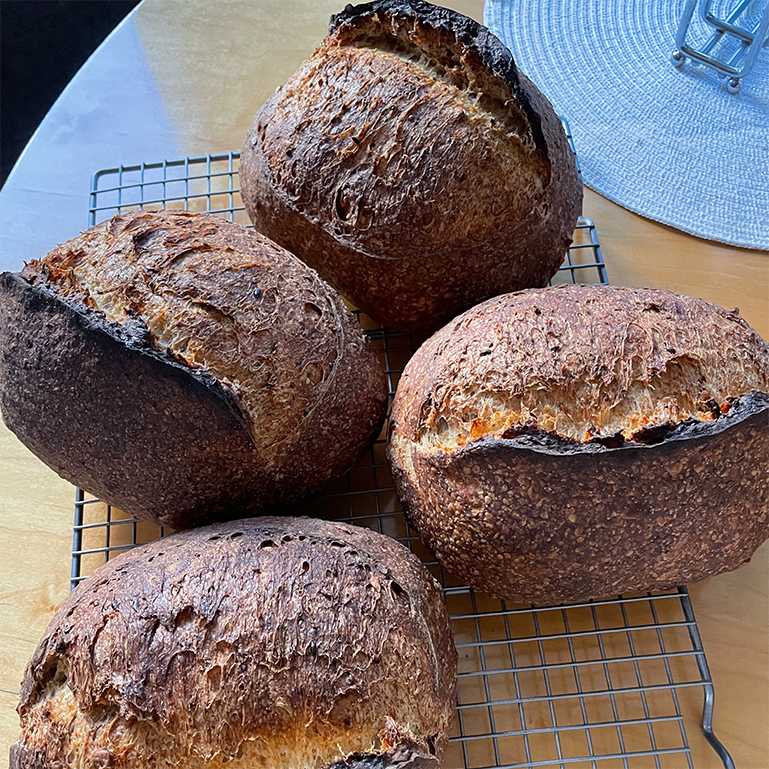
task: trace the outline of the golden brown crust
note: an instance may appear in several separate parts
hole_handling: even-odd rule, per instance
[[[29,263],[20,277],[6,275],[3,280],[0,380],[0,402],[6,422],[28,446],[63,476],[132,513],[157,518],[175,527],[201,523],[201,516],[229,516],[232,509],[260,511],[306,493],[347,468],[380,425],[387,397],[383,368],[337,294],[300,261],[259,234],[218,218],[181,212],[140,213],[116,218],[55,249],[43,260]]]
[[[528,146],[535,147],[547,158],[548,148],[540,123],[540,115],[530,102],[511,53],[489,30],[472,19],[452,10],[420,0],[377,0],[347,7],[341,12],[332,16],[328,31],[342,44],[389,48],[406,55],[428,57],[436,75],[462,90],[472,90],[483,103],[485,108],[499,118]]]
[[[569,286],[497,297],[467,312],[429,339],[407,365],[396,394],[389,452],[400,496],[418,530],[444,566],[480,589],[510,599],[551,603],[675,585],[739,566],[769,535],[769,394],[769,347],[737,314],[695,299],[657,290]]]
[[[240,169],[244,202],[256,227],[291,249],[380,322],[398,327],[431,327],[480,300],[507,290],[546,284],[561,263],[579,211],[581,192],[574,161],[559,121],[546,100],[527,79],[517,73],[511,55],[488,31],[460,14],[423,3],[386,3],[375,3],[370,11],[342,13],[321,47],[261,109],[244,146]]]
[[[690,419],[709,421],[728,409],[729,400],[753,391],[769,392],[769,346],[738,314],[697,299],[655,289],[568,285],[498,297],[476,307],[451,322],[427,341],[406,369],[392,417],[409,439],[448,449],[487,436],[502,437],[516,431],[540,430],[578,443],[611,439],[646,442],[643,432],[666,425],[674,426]]]
[[[443,746],[452,714],[456,658],[440,589],[417,559],[393,540],[358,527],[298,518],[268,518],[237,521],[185,532],[133,550],[102,567],[74,593],[53,619],[26,672],[19,709],[23,729],[16,751],[18,767],[69,765],[123,769],[163,765],[198,769],[291,767],[301,769],[364,765],[365,754],[379,758],[381,766],[426,767]]]

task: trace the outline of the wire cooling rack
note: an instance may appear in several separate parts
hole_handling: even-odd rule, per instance
[[[446,574],[409,526],[400,509],[385,455],[386,426],[379,438],[344,478],[301,509],[303,513],[348,521],[397,538],[418,555],[444,587],[459,657],[457,714],[444,764],[445,769],[522,769],[532,767],[654,769],[693,768],[707,750],[706,738],[727,768],[734,767],[730,756],[712,732],[713,686],[687,589],[552,607],[519,607],[476,593]],[[139,209],[175,208],[211,212],[246,224],[238,183],[239,154],[234,152],[105,169],[94,175],[89,211],[92,226],[114,214]],[[78,489],[76,495],[71,578],[72,589],[109,557],[168,533],[150,522],[134,520]],[[595,225],[582,217],[564,263],[554,282],[607,283],[607,275]],[[387,371],[390,395],[394,394],[400,373],[420,341],[410,335],[378,329],[367,317],[359,316]],[[702,722],[690,741],[685,726]]]

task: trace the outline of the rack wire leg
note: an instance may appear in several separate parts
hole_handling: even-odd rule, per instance
[[[709,682],[704,687],[704,695],[702,725],[703,733],[711,746],[721,759],[725,769],[735,769],[735,764],[729,752],[713,731],[713,720],[715,700],[714,689],[712,678],[705,654],[696,655],[696,662],[703,680]],[[678,588],[683,597],[681,602],[686,620],[692,624],[688,624],[688,631],[695,648],[702,649],[702,642],[696,622],[688,591],[684,588]]]

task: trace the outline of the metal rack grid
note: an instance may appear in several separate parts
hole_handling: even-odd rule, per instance
[[[409,525],[399,507],[385,455],[386,425],[378,439],[345,477],[302,508],[302,512],[366,526],[396,538],[414,551],[443,585],[459,656],[457,715],[445,761],[445,769],[523,769],[529,767],[656,769],[694,768],[695,756],[704,755],[706,738],[728,769],[734,764],[712,731],[713,685],[687,589],[552,607],[518,607],[475,592],[446,574]],[[89,209],[90,224],[136,209],[176,208],[210,212],[247,224],[238,189],[238,153],[234,152],[105,169],[94,176]],[[130,518],[79,489],[76,493],[71,579],[72,588],[113,555],[168,533],[161,526]],[[554,282],[608,283],[596,227],[585,217],[578,224],[574,242]],[[404,365],[421,341],[408,334],[382,330],[361,314],[360,319],[386,367],[391,398]],[[690,740],[685,726],[703,723]]]

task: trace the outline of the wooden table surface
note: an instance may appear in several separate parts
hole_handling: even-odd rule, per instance
[[[118,164],[239,148],[255,109],[296,67],[322,37],[328,17],[342,3],[316,0],[145,0],[85,65],[47,116],[0,194],[0,268],[14,268],[85,227],[89,178],[95,169]],[[5,761],[19,725],[14,710],[23,669],[51,615],[68,594],[73,488],[44,466],[4,428],[0,427],[0,513],[0,762]],[[767,769],[769,762],[769,546],[764,546],[749,565],[692,587],[693,600],[716,685],[716,730],[742,769]],[[769,337],[769,255],[710,244],[640,218],[588,191],[583,206],[599,227],[611,283],[666,287],[739,308],[764,337]],[[701,745],[690,726],[698,769],[721,766],[713,753]],[[482,14],[481,0],[458,0],[447,4],[477,18]]]

